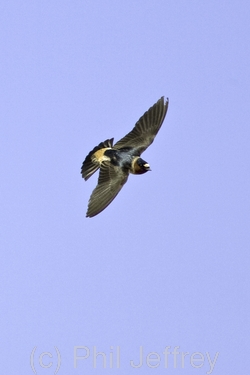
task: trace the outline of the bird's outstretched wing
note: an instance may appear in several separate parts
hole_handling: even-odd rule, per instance
[[[152,143],[162,124],[166,115],[168,107],[168,99],[164,103],[164,97],[162,97],[138,120],[131,132],[130,132],[124,137],[115,144],[113,148],[120,149],[128,147],[134,149],[134,154],[140,156],[143,151]]]
[[[112,165],[110,162],[103,162],[101,165],[99,174],[98,183],[96,187],[93,191],[89,200],[88,208],[87,212],[86,217],[92,217],[98,214],[102,211],[112,202],[128,179],[129,171],[127,170],[123,170],[121,167]]]

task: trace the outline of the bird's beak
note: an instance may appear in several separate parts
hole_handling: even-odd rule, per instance
[[[147,169],[147,171],[151,171],[150,165],[147,163],[144,164],[145,169]]]

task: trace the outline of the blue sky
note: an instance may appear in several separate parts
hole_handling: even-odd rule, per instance
[[[58,365],[57,350],[62,357],[58,374],[205,374],[246,374],[249,354],[249,316],[250,164],[250,89],[250,6],[248,1],[126,1],[10,1],[2,2],[0,15],[1,83],[1,240],[1,364],[7,374],[32,375],[30,357],[37,374],[54,374]],[[152,167],[152,172],[139,176],[130,176],[128,182],[113,203],[99,215],[91,219],[84,218],[89,197],[97,181],[97,174],[86,182],[81,178],[80,169],[86,154],[100,142],[112,137],[117,141],[128,132],[143,113],[163,95],[170,101],[167,117],[153,144],[142,156]],[[76,356],[86,356],[74,362],[74,347]],[[104,354],[108,364],[104,369]],[[144,359],[140,367],[140,353]]]

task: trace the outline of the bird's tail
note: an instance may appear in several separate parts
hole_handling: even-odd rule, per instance
[[[115,139],[111,138],[113,139],[107,139],[106,141],[102,142],[91,151],[89,153],[85,159],[82,165],[81,170],[82,177],[86,180],[88,179],[99,169],[100,165],[100,164],[97,159],[92,157],[96,152],[96,151],[100,150],[104,148],[111,148],[113,145],[113,140]]]

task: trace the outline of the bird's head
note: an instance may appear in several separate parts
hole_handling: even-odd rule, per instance
[[[136,161],[136,163],[139,168],[135,168],[137,169],[137,173],[140,174],[146,173],[147,171],[151,171],[150,166],[147,162],[140,158],[139,157]]]

